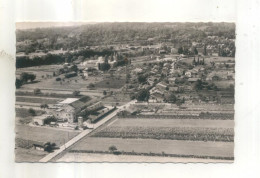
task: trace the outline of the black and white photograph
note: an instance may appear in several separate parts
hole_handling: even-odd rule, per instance
[[[15,158],[16,162],[225,162],[232,163],[234,159],[234,96],[235,74],[235,23],[201,23],[147,23],[143,22],[95,23],[44,23],[28,22],[16,24],[16,83]]]
[[[259,91],[260,61],[260,23],[259,18],[260,0],[89,0],[0,0],[0,177],[13,178],[34,178],[59,177],[80,178],[87,177],[126,178],[130,177],[143,178],[178,177],[207,178],[260,178],[259,166],[260,158],[260,95]]]

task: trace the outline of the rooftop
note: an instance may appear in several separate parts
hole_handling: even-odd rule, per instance
[[[78,98],[68,98],[66,99],[61,102],[58,103],[60,104],[70,104],[80,99]]]

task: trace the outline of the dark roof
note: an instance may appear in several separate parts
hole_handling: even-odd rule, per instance
[[[69,105],[75,108],[76,109],[78,109],[84,107],[86,104],[82,102],[79,100],[76,101],[69,104]]]

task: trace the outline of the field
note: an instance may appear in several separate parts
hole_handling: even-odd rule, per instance
[[[20,96],[16,96],[16,102],[21,102],[34,103],[51,104],[55,104],[60,101],[62,101],[62,99],[60,98],[56,99],[58,98],[50,98],[36,97],[24,96],[26,97]]]
[[[60,130],[51,128],[35,127],[33,127],[25,125],[16,125],[16,138],[18,139],[22,139],[28,141],[43,142],[41,143],[49,142],[53,142],[57,145],[59,146],[63,144],[72,138],[76,136],[79,132],[69,131]]]
[[[234,141],[234,130],[231,128],[217,128],[185,127],[145,127],[139,126],[141,127],[109,127],[93,135],[95,137],[99,137],[122,138],[127,138],[150,139],[162,139],[179,140],[202,141],[215,141],[230,142]]]
[[[19,148],[15,148],[15,162],[34,162],[38,161],[46,155],[48,154],[47,152],[39,151],[32,148],[28,149],[26,149],[18,147]]]
[[[146,127],[190,127],[194,127],[198,128],[204,126],[202,127],[211,128],[217,128],[215,127],[222,128],[232,128],[234,127],[234,123],[233,120],[223,120],[225,121],[219,120],[205,120],[185,119],[152,119],[154,120],[146,119],[135,119],[137,120],[129,119],[119,119],[115,122],[113,123],[113,127],[122,127],[122,129],[124,129],[123,127],[141,127],[139,126]]]
[[[15,120],[16,122],[17,123],[22,124],[20,123],[25,124],[27,124],[31,122],[32,121],[32,117],[34,117],[29,112],[28,110],[30,109],[20,108],[15,108],[16,116]],[[42,110],[35,110],[35,114],[38,116],[43,114],[46,112]]]
[[[96,83],[95,86],[97,88],[104,88],[117,89],[123,87],[124,83],[125,85],[125,81],[124,79],[114,78],[108,78]]]
[[[92,150],[99,151],[108,152],[111,145],[114,145],[120,152],[137,153],[153,153],[162,154],[162,152],[165,154],[170,154],[178,156],[184,156],[191,157],[195,156],[200,157],[206,156],[213,157],[233,157],[233,149],[234,143],[230,142],[207,142],[195,141],[197,142],[189,141],[167,140],[141,139],[133,139],[111,138],[100,138],[86,137],[82,140],[76,144],[72,147],[71,152],[76,151],[80,152],[86,150],[90,151]]]
[[[147,118],[143,119],[139,118],[132,119],[126,118],[114,118],[105,126],[93,132],[89,137],[85,137],[77,143],[71,147],[69,151],[65,155],[58,159],[58,161],[75,161],[90,162],[90,160],[100,162],[96,157],[100,158],[105,161],[110,162],[137,162],[139,158],[145,162],[160,162],[161,158],[166,160],[164,162],[178,162],[178,158],[184,162],[192,158],[193,161],[201,162],[219,160],[233,160],[234,156],[234,121],[232,120],[183,119],[151,119]],[[113,154],[109,149],[113,144],[117,149],[118,155]]]
[[[94,137],[126,138],[151,139],[162,139],[179,140],[202,141],[232,142],[234,139],[234,124],[233,120],[211,120],[189,119],[118,119],[111,123],[104,129],[92,135]]]

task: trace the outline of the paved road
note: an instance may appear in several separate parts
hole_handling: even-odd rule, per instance
[[[102,125],[114,117],[117,113],[123,109],[128,107],[136,102],[134,99],[126,104],[119,107],[113,112],[100,121],[98,123],[94,124],[94,129],[90,130],[85,130],[75,137],[70,140],[66,143],[60,147],[61,148],[47,155],[38,162],[47,162],[54,158],[55,157],[59,154],[61,153],[67,148],[71,146],[84,137],[88,134],[92,132],[100,126]]]

